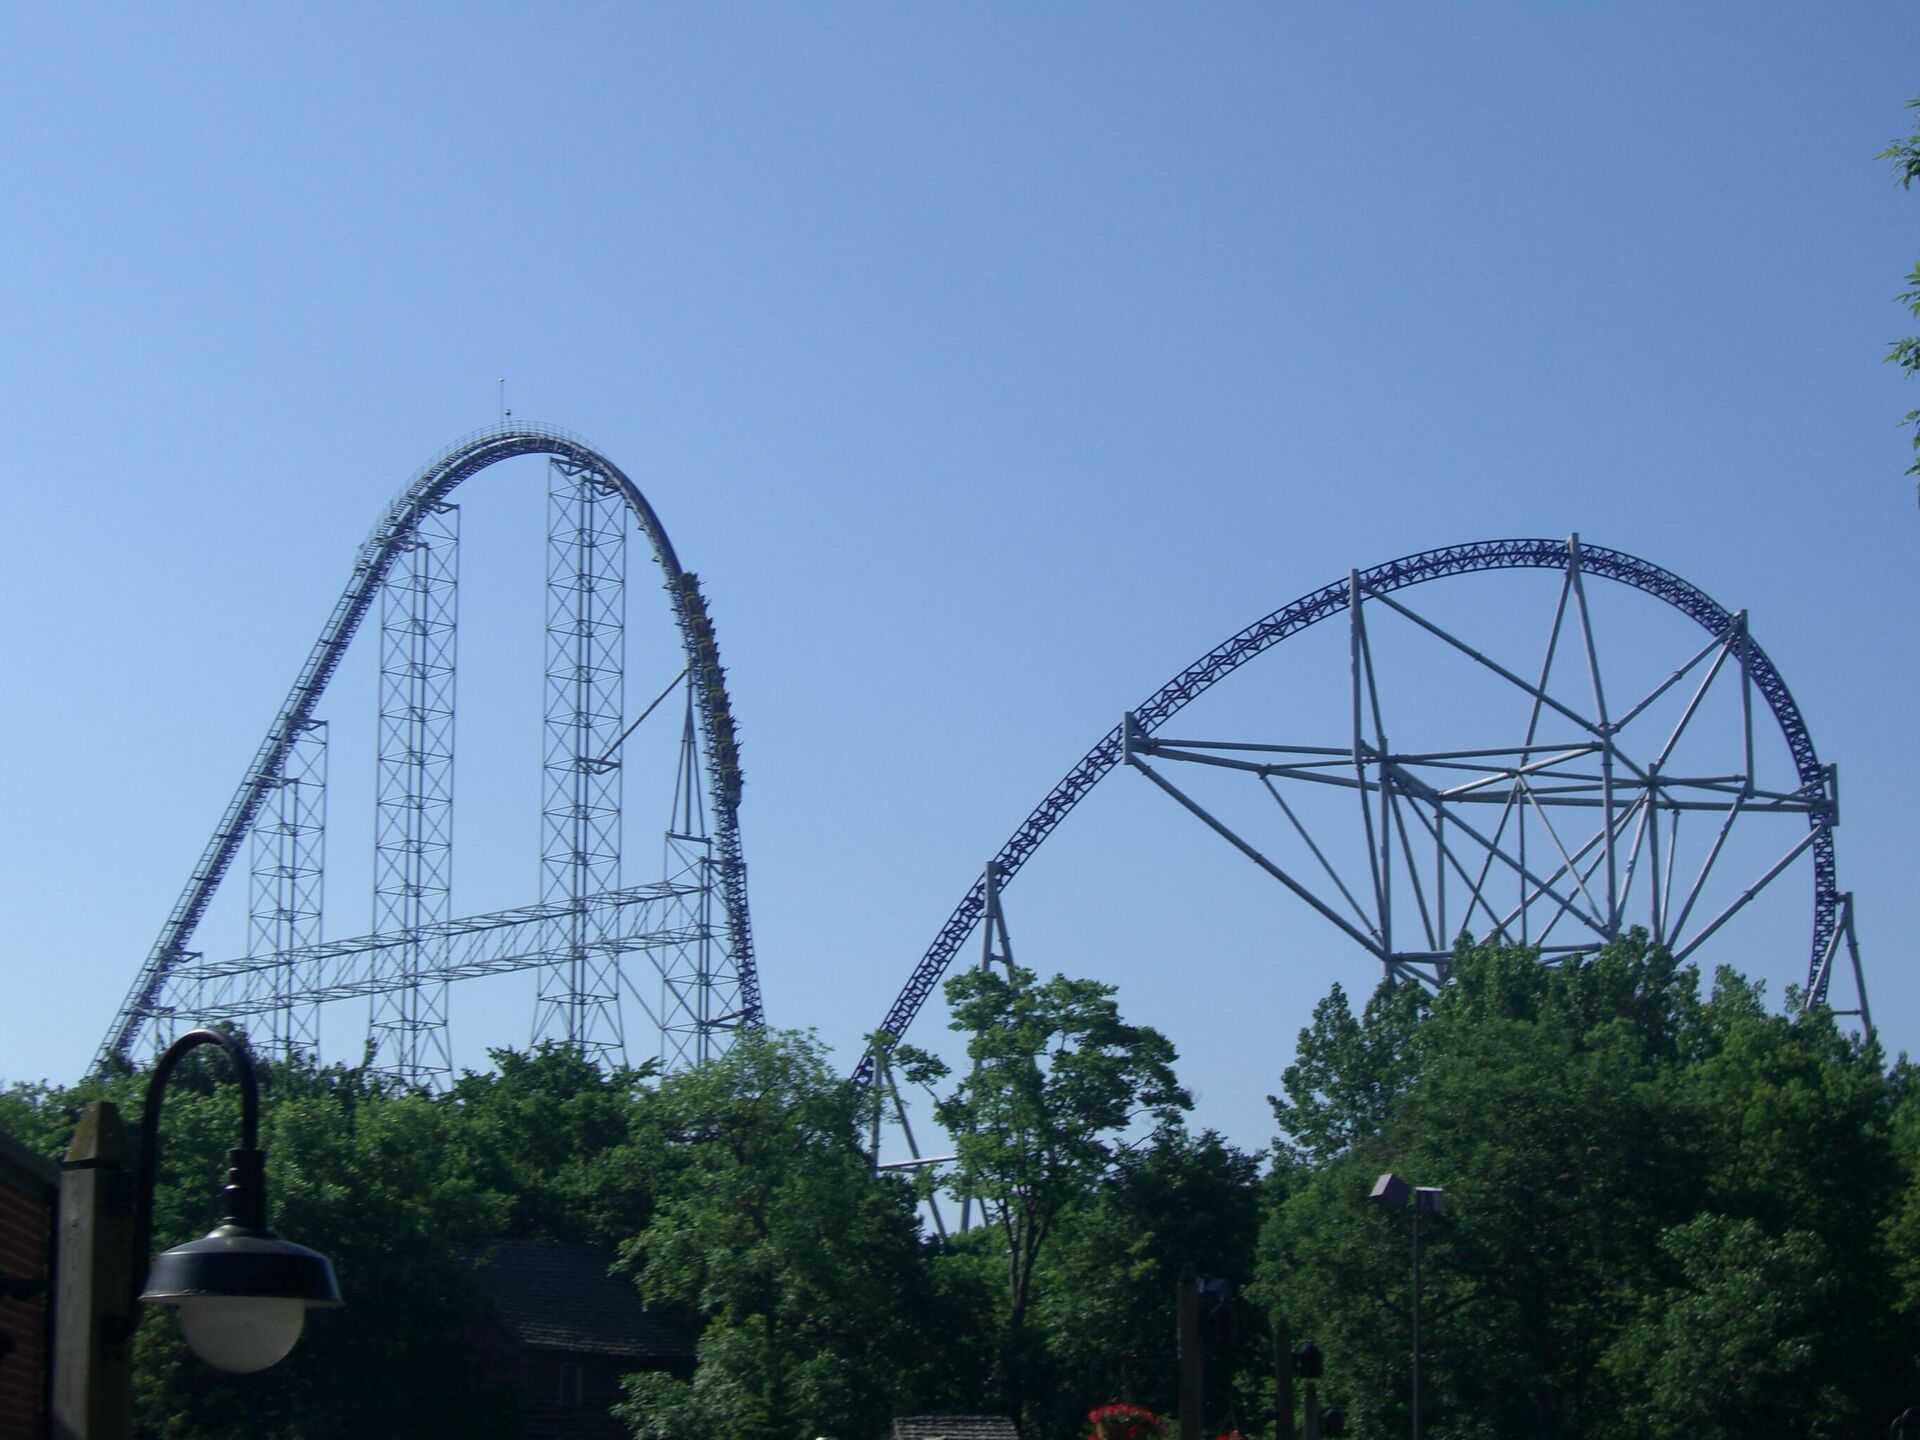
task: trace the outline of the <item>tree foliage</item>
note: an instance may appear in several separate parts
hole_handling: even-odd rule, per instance
[[[1283,1096],[1268,1097],[1284,1137],[1283,1154],[1294,1163],[1310,1167],[1328,1163],[1382,1132],[1396,1100],[1413,1080],[1415,1060],[1411,1044],[1427,1008],[1427,991],[1415,985],[1381,986],[1369,999],[1360,1018],[1353,1015],[1345,992],[1337,983],[1315,1007],[1311,1024],[1301,1032],[1295,1061],[1283,1073]]]
[[[1410,1300],[1407,1219],[1365,1203],[1373,1177],[1387,1169],[1446,1191],[1446,1216],[1423,1226],[1423,1407],[1431,1434],[1687,1437],[1725,1433],[1868,1433],[1894,1413],[1900,1384],[1912,1382],[1911,1339],[1894,1318],[1901,1294],[1882,1226],[1899,1211],[1904,1171],[1895,1145],[1894,1092],[1872,1046],[1841,1036],[1826,1012],[1768,1013],[1756,989],[1725,971],[1702,1001],[1691,973],[1636,936],[1583,963],[1546,967],[1521,948],[1475,946],[1456,956],[1454,979],[1404,1032],[1394,1001],[1378,997],[1360,1020],[1323,1005],[1275,1104],[1301,1160],[1293,1191],[1271,1213],[1263,1240],[1261,1297],[1326,1349],[1329,1381],[1363,1436],[1397,1434],[1406,1426]],[[1785,1306],[1703,1342],[1693,1327],[1765,1297]],[[1365,1081],[1365,1055],[1379,1056],[1373,1084]]]
[[[1239,1299],[1253,1279],[1265,1194],[1260,1181],[1260,1156],[1240,1151],[1211,1130],[1195,1134],[1180,1126],[1163,1126],[1139,1146],[1124,1150],[1098,1186],[1071,1207],[1038,1271],[1032,1318],[1040,1342],[1029,1409],[1039,1434],[1071,1435],[1093,1402],[1126,1401],[1171,1414],[1178,1405],[1171,1304],[1184,1266],[1219,1286],[1208,1322],[1212,1347],[1205,1374],[1208,1413],[1223,1421],[1254,1415],[1258,1388],[1247,1379],[1269,1368],[1264,1335]]]
[[[858,1141],[859,1096],[831,1073],[818,1043],[797,1036],[752,1036],[715,1063],[665,1079],[644,1101],[641,1122],[653,1148],[654,1210],[647,1224],[624,1246],[623,1259],[650,1301],[693,1309],[704,1319],[698,1367],[691,1383],[656,1374],[634,1378],[625,1412],[637,1435],[660,1440],[726,1435],[746,1440],[804,1440],[818,1434],[871,1434],[886,1425],[895,1387],[912,1373],[901,1361],[918,1350],[913,1330],[930,1309],[930,1286],[920,1268],[912,1194],[903,1182],[876,1180]]]
[[[1906,190],[1920,177],[1920,120],[1916,120],[1913,129],[1877,157],[1891,161],[1897,182]],[[1912,336],[1894,342],[1885,358],[1903,370],[1910,378],[1920,374],[1920,336]],[[1920,319],[1920,263],[1907,277],[1909,288],[1895,298]],[[1920,407],[1904,416],[1904,422],[1914,429],[1913,446],[1920,453]],[[1917,454],[1908,474],[1920,474],[1920,454]],[[1920,96],[1908,102],[1909,109],[1920,110]]]
[[[510,1433],[512,1407],[475,1398],[468,1382],[470,1327],[483,1306],[474,1264],[497,1238],[614,1243],[644,1296],[697,1322],[699,1363],[692,1377],[634,1376],[619,1412],[640,1440],[877,1438],[895,1414],[1019,1410],[1030,1436],[1067,1440],[1097,1404],[1177,1405],[1172,1295],[1184,1265],[1217,1283],[1206,1343],[1209,1432],[1268,1433],[1274,1327],[1324,1348],[1323,1399],[1344,1407],[1357,1440],[1405,1434],[1411,1292],[1408,1220],[1364,1201],[1384,1169],[1446,1191],[1446,1215],[1422,1224],[1423,1419],[1433,1440],[1551,1435],[1572,1440],[1705,1440],[1738,1435],[1875,1436],[1920,1393],[1920,1084],[1790,993],[1780,1008],[1729,969],[1711,983],[1636,935],[1582,961],[1545,966],[1533,952],[1494,943],[1461,948],[1442,991],[1383,984],[1357,1010],[1337,988],[1316,1007],[1272,1100],[1280,1132],[1270,1163],[1182,1120],[1188,1105],[1166,1037],[1121,1018],[1108,985],[969,971],[949,991],[973,1064],[961,1077],[906,1046],[893,1053],[903,1073],[943,1088],[937,1110],[960,1158],[941,1183],[985,1209],[989,1223],[965,1235],[928,1233],[908,1182],[875,1172],[862,1140],[874,1101],[837,1076],[811,1037],[765,1033],[697,1072],[603,1071],[564,1047],[505,1053],[438,1096],[401,1090],[357,1068],[267,1064],[262,1130],[276,1226],[334,1258],[349,1308],[319,1316],[284,1364],[239,1386],[186,1358],[170,1316],[149,1315],[137,1343],[141,1433],[181,1440]],[[177,1071],[164,1116],[155,1241],[171,1245],[215,1223],[218,1179],[238,1124],[238,1098],[221,1058],[199,1052]],[[0,1127],[51,1156],[60,1154],[85,1102],[111,1098],[136,1119],[146,1076],[128,1072],[74,1086],[0,1090]]]
[[[545,1043],[528,1052],[493,1051],[493,1071],[465,1073],[454,1085],[445,1103],[464,1120],[458,1135],[464,1163],[476,1183],[503,1197],[510,1208],[501,1238],[616,1245],[644,1226],[650,1211],[652,1180],[646,1169],[653,1149],[641,1143],[640,1107],[658,1068],[654,1064],[604,1071],[577,1048]]]
[[[1845,1291],[1823,1245],[1810,1231],[1792,1228],[1775,1237],[1756,1221],[1704,1213],[1663,1233],[1660,1249],[1678,1273],[1671,1284],[1647,1298],[1641,1315],[1619,1333],[1607,1357],[1627,1398],[1623,1428],[1628,1435],[1684,1436],[1691,1440],[1738,1440],[1758,1434],[1831,1434],[1851,1407],[1835,1373],[1822,1363],[1830,1349],[1831,1321]]]
[[[263,1064],[262,1147],[267,1151],[270,1222],[283,1234],[319,1249],[331,1258],[350,1309],[311,1316],[301,1343],[285,1361],[242,1386],[188,1358],[172,1315],[148,1309],[136,1344],[136,1407],[141,1433],[177,1440],[331,1440],[380,1433],[432,1433],[449,1424],[480,1438],[495,1433],[490,1415],[466,1400],[464,1328],[478,1310],[473,1258],[504,1230],[510,1203],[466,1174],[458,1111],[424,1095],[395,1091],[358,1068]],[[240,1101],[225,1059],[202,1051],[189,1056],[175,1073],[162,1109],[154,1229],[156,1249],[197,1238],[218,1223],[226,1154],[239,1133]],[[67,1088],[15,1087],[0,1102],[0,1126],[55,1156],[87,1103],[110,1100],[136,1128],[144,1105],[145,1073],[125,1073]]]
[[[1175,1124],[1192,1101],[1175,1079],[1175,1047],[1155,1029],[1122,1021],[1110,985],[1058,975],[1041,984],[1033,972],[1009,964],[1005,973],[985,967],[963,971],[946,984],[952,1029],[968,1033],[971,1069],[934,1108],[935,1116],[953,1139],[957,1158],[944,1183],[953,1197],[982,1204],[1000,1237],[1008,1303],[1000,1372],[1008,1410],[1019,1414],[1026,1406],[1027,1377],[1037,1345],[1027,1327],[1038,1263],[1070,1210],[1091,1198],[1114,1171],[1131,1129]],[[946,1064],[925,1051],[901,1046],[894,1055],[910,1082],[931,1085],[949,1077]]]
[[[1121,1020],[1111,985],[1057,975],[1042,985],[1033,972],[1011,965],[1006,973],[986,968],[964,970],[946,984],[952,1028],[969,1034],[968,1054],[974,1067],[933,1110],[954,1141],[958,1160],[946,1185],[953,1196],[984,1203],[1004,1238],[1012,1324],[1020,1325],[1031,1299],[1033,1274],[1045,1246],[1070,1206],[1093,1191],[1115,1166],[1127,1131],[1140,1122],[1173,1125],[1192,1102],[1174,1076],[1174,1046],[1158,1031]],[[947,1065],[927,1052],[903,1047],[896,1054],[909,1080],[923,1084],[947,1078]]]

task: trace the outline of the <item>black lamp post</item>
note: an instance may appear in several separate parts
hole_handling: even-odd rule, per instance
[[[232,1035],[198,1028],[177,1039],[160,1057],[150,1078],[144,1112],[136,1194],[135,1300],[179,1307],[186,1343],[206,1362],[222,1370],[245,1373],[269,1368],[290,1352],[301,1334],[306,1309],[344,1304],[329,1260],[314,1251],[282,1239],[267,1227],[263,1151],[258,1148],[258,1084],[246,1045]],[[168,1078],[187,1051],[204,1044],[218,1045],[233,1062],[242,1084],[242,1145],[230,1151],[225,1219],[204,1238],[173,1248],[147,1262],[152,1236],[159,1118]],[[129,1305],[129,1327],[138,1308]]]
[[[1390,1172],[1379,1177],[1368,1198],[1390,1211],[1407,1207],[1410,1197],[1412,1201],[1411,1408],[1413,1440],[1420,1440],[1421,1432],[1420,1339],[1420,1221],[1423,1216],[1440,1216],[1443,1208],[1443,1190],[1433,1187],[1411,1187],[1398,1175]]]
[[[1304,1383],[1303,1414],[1304,1440],[1322,1440],[1317,1384],[1324,1372],[1324,1356],[1318,1344],[1308,1341],[1299,1347],[1293,1354],[1293,1371]]]

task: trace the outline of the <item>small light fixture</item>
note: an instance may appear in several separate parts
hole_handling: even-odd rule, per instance
[[[1292,1358],[1294,1373],[1304,1380],[1315,1381],[1321,1378],[1324,1370],[1324,1358],[1320,1347],[1310,1341],[1298,1347]]]
[[[215,1368],[242,1374],[262,1370],[282,1360],[298,1341],[307,1309],[344,1304],[329,1260],[313,1251],[283,1239],[267,1227],[263,1151],[258,1148],[258,1087],[251,1059],[242,1041],[221,1032],[199,1028],[181,1037],[159,1058],[150,1081],[143,1120],[138,1187],[138,1256],[150,1250],[159,1117],[166,1082],[184,1053],[201,1044],[217,1044],[233,1060],[243,1085],[242,1147],[230,1150],[225,1219],[204,1238],[173,1248],[154,1258],[134,1285],[140,1301],[179,1307],[185,1340],[195,1353]]]
[[[1410,1194],[1410,1186],[1396,1174],[1390,1172],[1380,1175],[1369,1195],[1370,1200],[1389,1210],[1396,1210],[1404,1207]]]

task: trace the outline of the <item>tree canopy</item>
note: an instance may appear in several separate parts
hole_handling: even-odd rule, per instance
[[[655,1204],[649,1221],[624,1245],[623,1260],[650,1301],[693,1309],[706,1320],[692,1382],[654,1374],[634,1379],[625,1411],[637,1435],[653,1440],[686,1440],[724,1434],[747,1440],[790,1440],[822,1434],[872,1434],[886,1426],[895,1387],[914,1388],[915,1330],[930,1319],[930,1284],[920,1268],[913,1198],[907,1184],[874,1176],[859,1143],[860,1098],[831,1072],[817,1042],[797,1037],[748,1036],[722,1059],[665,1080],[645,1098],[637,1117],[650,1145]]]
[[[971,1069],[934,1108],[934,1115],[954,1140],[956,1159],[943,1184],[953,1196],[981,1204],[997,1233],[1005,1266],[1006,1328],[1001,1349],[1001,1392],[1009,1412],[1026,1410],[1028,1374],[1037,1344],[1027,1330],[1038,1266],[1067,1214],[1099,1191],[1118,1163],[1130,1128],[1174,1125],[1192,1101],[1174,1077],[1175,1047],[1155,1029],[1122,1021],[1110,985],[1058,975],[1042,984],[1034,973],[1011,963],[1004,971],[983,967],[962,971],[946,984],[952,1028],[969,1034]],[[949,1077],[946,1064],[926,1051],[900,1046],[894,1057],[910,1081],[931,1085]]]
[[[1154,1028],[1121,1018],[1113,988],[1093,981],[968,971],[949,990],[973,1063],[963,1076],[904,1046],[900,1068],[930,1085],[959,1159],[937,1183],[985,1208],[988,1222],[966,1234],[930,1232],[911,1184],[874,1168],[863,1138],[872,1100],[837,1075],[812,1037],[768,1032],[694,1072],[602,1071],[570,1049],[506,1052],[439,1095],[399,1090],[356,1068],[266,1064],[263,1127],[275,1226],[334,1258],[349,1308],[315,1317],[290,1359],[242,1387],[187,1358],[168,1317],[146,1317],[136,1355],[140,1433],[188,1440],[513,1432],[513,1406],[474,1388],[470,1330],[485,1301],[474,1268],[496,1240],[588,1241],[610,1246],[647,1302],[689,1315],[699,1334],[693,1377],[632,1376],[618,1414],[640,1440],[878,1438],[894,1415],[1018,1411],[1034,1440],[1074,1440],[1090,1407],[1120,1402],[1167,1410],[1177,1399],[1172,1296],[1184,1265],[1212,1283],[1206,1345],[1208,1433],[1272,1434],[1274,1335],[1316,1341],[1326,1356],[1321,1393],[1366,1440],[1406,1433],[1411,1283],[1406,1219],[1365,1202],[1380,1171],[1446,1191],[1446,1214],[1423,1225],[1423,1414],[1434,1440],[1537,1435],[1655,1440],[1765,1434],[1877,1437],[1920,1393],[1920,1092],[1911,1069],[1790,994],[1777,1006],[1731,969],[1704,980],[1637,934],[1583,960],[1546,966],[1533,951],[1492,943],[1460,948],[1445,989],[1383,983],[1358,1007],[1337,987],[1316,1006],[1272,1098],[1278,1134],[1265,1156],[1188,1126],[1173,1048]],[[156,1243],[173,1244],[209,1227],[238,1100],[223,1067],[194,1055],[179,1070],[163,1119]],[[15,1086],[0,1093],[0,1128],[56,1157],[88,1100],[112,1099],[135,1118],[145,1076],[124,1074],[71,1086]]]
[[[1694,974],[1635,936],[1582,963],[1546,967],[1520,948],[1477,946],[1456,956],[1454,983],[1418,1004],[1378,993],[1357,1022],[1342,1006],[1322,1005],[1274,1106],[1292,1137],[1293,1185],[1269,1216],[1261,1254],[1262,1297],[1325,1348],[1329,1378],[1362,1435],[1398,1433],[1407,1407],[1410,1298],[1405,1215],[1382,1214],[1364,1201],[1374,1176],[1389,1169],[1446,1192],[1446,1215],[1424,1227],[1423,1404],[1431,1434],[1680,1437],[1727,1433],[1871,1433],[1899,1409],[1900,1386],[1912,1384],[1911,1333],[1898,1318],[1900,1252],[1888,1242],[1907,1170],[1895,1144],[1897,1084],[1871,1044],[1842,1035],[1826,1011],[1768,1013],[1756,988],[1724,970],[1702,1000]],[[1696,1329],[1713,1315],[1725,1321],[1709,1345]],[[1773,1307],[1732,1326],[1745,1305]]]

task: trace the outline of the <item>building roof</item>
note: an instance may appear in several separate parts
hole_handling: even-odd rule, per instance
[[[933,1416],[895,1417],[892,1426],[890,1440],[1019,1440],[1019,1432],[1013,1421],[1003,1416]]]
[[[692,1359],[699,1328],[690,1316],[647,1307],[630,1277],[609,1274],[615,1255],[610,1249],[584,1245],[501,1240],[482,1262],[478,1278],[492,1301],[494,1316],[526,1346],[666,1361]]]
[[[42,1194],[49,1194],[59,1187],[60,1168],[56,1163],[38,1154],[5,1133],[0,1131],[0,1179]]]

